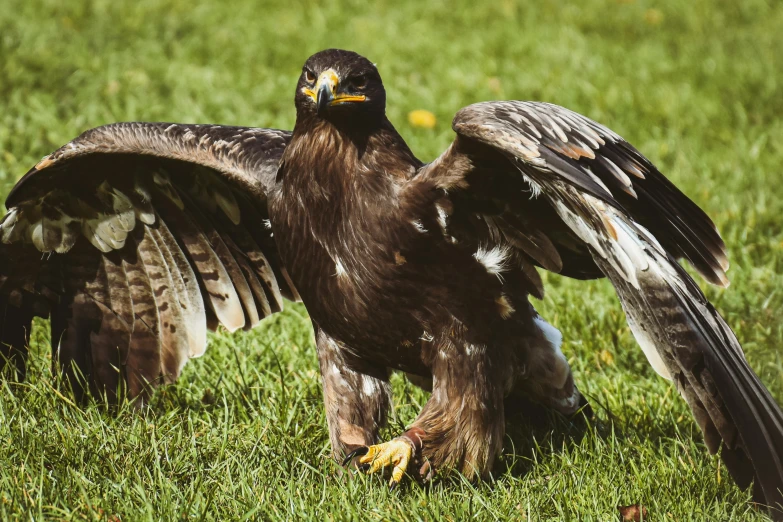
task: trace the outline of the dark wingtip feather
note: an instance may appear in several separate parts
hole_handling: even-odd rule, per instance
[[[722,330],[716,333],[716,342],[721,342],[726,348],[705,353],[705,364],[739,433],[742,448],[752,462],[754,485],[754,500],[774,509],[778,505],[783,507],[783,412],[741,354],[734,347],[733,334],[713,307],[708,306],[713,320]],[[747,480],[744,465],[736,475],[732,474],[739,484]],[[777,517],[783,517],[783,512],[779,512]]]

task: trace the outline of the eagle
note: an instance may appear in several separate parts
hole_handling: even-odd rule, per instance
[[[376,65],[354,52],[329,48],[308,58],[295,89],[296,122],[293,131],[211,125],[133,122],[92,128],[41,160],[10,191],[0,229],[0,335],[5,373],[23,379],[33,317],[50,318],[53,359],[79,400],[96,395],[113,402],[127,397],[143,405],[156,386],[176,381],[186,361],[205,353],[208,330],[250,328],[284,307],[284,299],[303,302],[313,323],[333,457],[371,473],[390,468],[392,487],[408,474],[455,470],[474,480],[489,476],[504,439],[506,408],[525,399],[570,416],[589,407],[561,350],[562,334],[538,314],[528,298],[544,296],[539,268],[575,279],[608,278],[616,290],[631,330],[655,371],[674,385],[690,407],[710,452],[719,453],[739,487],[754,485],[754,500],[771,507],[783,504],[783,412],[746,361],[738,339],[679,262],[683,258],[709,283],[727,287],[727,249],[711,219],[634,147],[606,127],[567,109],[543,102],[505,101],[479,103],[462,108],[453,119],[454,142],[432,163],[420,162],[386,116],[386,93]],[[391,441],[378,440],[391,403],[390,373],[399,370],[431,394],[413,424]]]

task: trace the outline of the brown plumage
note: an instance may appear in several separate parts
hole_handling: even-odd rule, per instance
[[[687,259],[709,282],[726,286],[727,251],[711,220],[633,147],[603,126],[561,107],[537,102],[490,102],[465,107],[454,117],[455,142],[433,163],[420,163],[385,116],[385,92],[377,69],[366,59],[349,51],[327,50],[308,59],[296,89],[297,120],[293,131],[155,123],[123,123],[92,129],[43,160],[12,190],[0,231],[0,334],[4,352],[22,373],[32,316],[51,316],[54,352],[79,395],[84,386],[113,400],[121,389],[143,401],[153,386],[175,380],[187,359],[204,353],[207,327],[248,328],[282,307],[282,297],[303,300],[314,323],[332,448],[337,459],[347,455],[372,471],[392,464],[394,484],[411,462],[426,461],[429,470],[457,469],[469,477],[487,477],[503,442],[505,403],[523,395],[569,415],[585,405],[560,348],[561,334],[538,315],[527,298],[544,294],[537,267],[581,279],[607,276],[617,290],[633,332],[656,371],[674,382],[692,409],[711,453],[719,451],[740,487],[755,481],[755,499],[773,506],[783,502],[783,413],[749,367],[733,333],[676,260]],[[375,444],[390,404],[389,373],[398,369],[433,393],[414,424],[394,442]]]

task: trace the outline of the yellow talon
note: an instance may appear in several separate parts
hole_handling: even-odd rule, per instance
[[[402,439],[395,439],[388,442],[371,446],[367,449],[367,453],[359,458],[358,463],[361,465],[368,465],[367,472],[374,473],[392,465],[393,467],[391,478],[389,486],[393,487],[399,483],[407,469],[409,463],[413,452],[412,444]]]

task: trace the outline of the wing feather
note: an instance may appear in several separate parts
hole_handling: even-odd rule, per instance
[[[457,112],[453,124],[454,130],[461,136],[500,150],[513,162],[518,163],[529,181],[539,185],[547,183],[552,174],[583,192],[601,200],[606,204],[629,211],[636,222],[648,229],[678,258],[685,258],[711,283],[723,286],[729,284],[724,271],[728,268],[726,248],[713,223],[702,210],[686,197],[631,145],[609,129],[585,117],[555,105],[537,102],[487,102],[469,106]],[[570,129],[560,129],[562,134],[553,130],[550,120],[554,117],[567,121]],[[588,149],[573,148],[574,141],[589,135],[592,139]]]
[[[209,241],[200,228],[191,218],[170,201],[162,201],[155,206],[160,216],[167,224],[170,229],[176,229],[182,246],[195,270],[204,293],[207,298],[206,302],[210,307],[219,321],[230,331],[234,331],[245,325],[244,312],[235,288],[225,266],[213,249]]]
[[[158,327],[161,349],[160,373],[164,382],[173,382],[179,375],[182,368],[189,358],[189,339],[187,335],[183,335],[186,327],[180,302],[167,260],[151,229],[145,228],[143,238],[138,246],[139,256],[146,270],[154,303],[158,313]]]
[[[167,258],[167,264],[174,278],[182,308],[189,342],[189,357],[193,358],[201,356],[205,352],[207,343],[207,324],[204,300],[201,293],[197,277],[191,265],[182,249],[164,221],[160,220],[157,227],[153,228],[152,231],[161,250]]]
[[[237,261],[224,240],[223,236],[209,217],[199,210],[193,205],[189,205],[186,213],[189,219],[199,227],[210,246],[224,268],[231,286],[236,297],[228,298],[231,303],[238,302],[243,310],[244,318],[240,326],[249,329],[257,325],[261,317],[255,303],[251,289]]]
[[[263,291],[263,295],[258,295],[256,288],[253,291],[265,316],[278,311],[282,308],[283,301],[277,277],[274,269],[264,252],[270,250],[259,246],[255,239],[244,227],[236,226],[231,226],[223,220],[220,229],[226,231],[229,236],[223,236],[224,240],[229,245],[234,256],[239,262],[253,273],[255,281],[260,284]],[[287,285],[286,280],[281,276],[282,284]],[[251,278],[247,276],[249,283]]]
[[[266,317],[272,313],[263,284],[259,278],[256,267],[256,264],[251,262],[248,254],[242,251],[236,244],[230,235],[223,234],[221,238],[240,270],[246,281],[252,296],[254,303],[246,305],[246,311],[256,313],[255,317],[247,315],[248,325],[255,326],[262,317]]]
[[[116,253],[102,257],[102,271],[106,279],[106,301],[95,300],[95,305],[101,316],[100,328],[90,334],[90,341],[92,361],[94,389],[101,395],[105,394],[110,401],[116,400],[116,395],[119,389],[123,374],[122,361],[126,359],[130,346],[134,326],[133,311],[133,304],[130,291],[122,261]]]
[[[735,335],[675,258],[686,258],[711,284],[728,285],[726,249],[711,220],[635,149],[610,130],[582,116],[553,105],[530,102],[499,102],[474,105],[461,110],[452,124],[459,137],[441,158],[423,168],[418,177],[452,188],[455,214],[479,201],[493,200],[495,206],[510,209],[528,229],[541,208],[517,197],[519,190],[496,190],[500,186],[513,186],[513,179],[527,182],[533,196],[548,203],[572,236],[591,257],[579,262],[595,265],[614,285],[634,335],[656,371],[673,382],[691,407],[711,452],[720,452],[733,477],[741,487],[754,482],[756,501],[783,508],[783,412],[747,363]],[[557,252],[564,253],[559,229],[539,220],[539,231],[561,245]],[[476,178],[487,177],[506,179],[504,183],[482,183]],[[503,233],[505,241],[518,246],[513,233]],[[470,182],[470,189],[460,189],[460,179]],[[513,228],[524,229],[509,219],[503,220]]]
[[[123,265],[131,294],[134,319],[130,347],[123,363],[129,393],[131,397],[145,396],[152,386],[156,385],[160,376],[162,343],[160,331],[160,318],[154,295],[153,286],[144,263],[141,250],[150,246],[144,243],[145,232],[141,229],[133,240],[135,248],[124,252]]]
[[[298,297],[278,260],[275,241],[263,225],[268,216],[267,200],[274,195],[277,165],[291,133],[269,129],[154,123],[120,123],[92,129],[43,159],[20,180],[7,199],[8,212],[0,221],[0,351],[23,371],[32,317],[51,316],[52,342],[55,359],[80,399],[89,388],[114,400],[125,385],[130,397],[145,397],[156,385],[176,379],[187,360],[205,353],[208,329],[252,327],[264,317],[283,308],[282,296]]]
[[[257,247],[251,251],[262,252],[275,277],[267,285],[267,289],[271,291],[269,298],[274,313],[282,308],[282,297],[294,301],[301,300],[290,278],[281,263],[276,248],[272,248],[275,239],[265,225],[261,226],[244,227],[234,238],[242,243],[246,239],[240,239],[240,235],[249,237],[256,243]],[[268,219],[251,203],[247,197],[240,197],[238,202],[243,216],[247,216],[247,221],[256,225],[268,223]],[[262,256],[255,255],[256,262],[263,264]],[[263,280],[271,279],[265,269]]]

